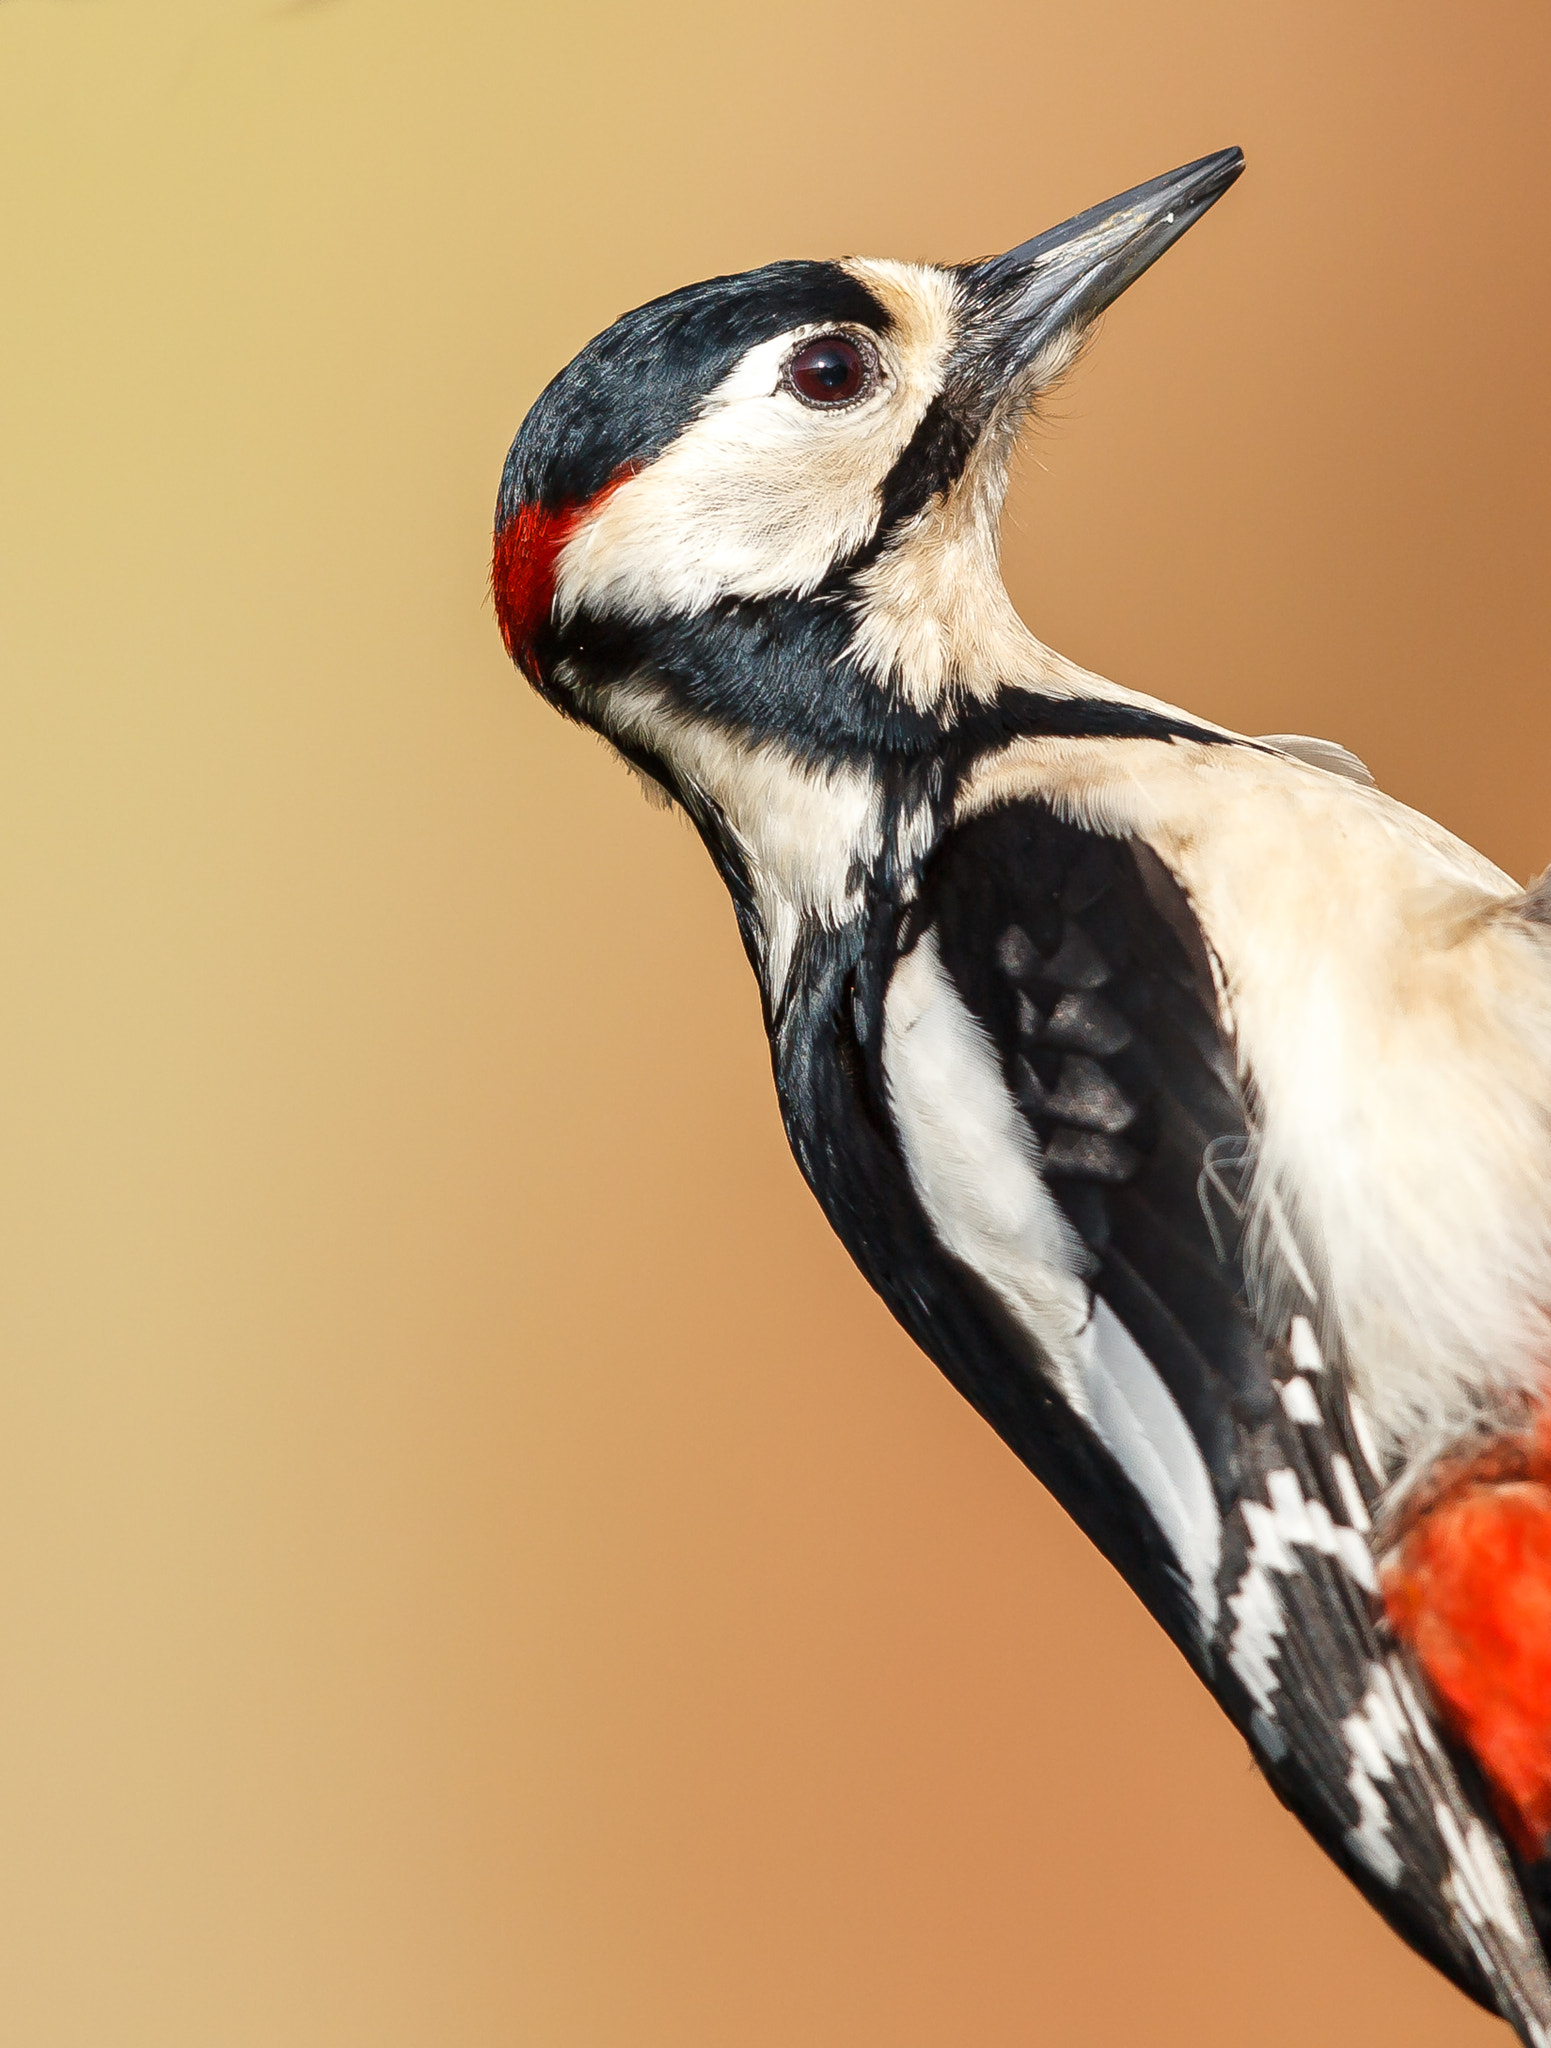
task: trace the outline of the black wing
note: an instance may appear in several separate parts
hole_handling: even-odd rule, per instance
[[[1252,1085],[1241,1084],[1202,935],[1182,891],[1148,847],[1078,829],[1027,800],[995,810],[952,832],[933,861],[901,942],[934,931],[944,969],[995,1048],[1004,1082],[1037,1140],[1045,1181],[1087,1249],[1088,1279],[1155,1367],[1202,1451],[1223,1521],[1217,1610],[1200,1665],[1276,1791],[1396,1929],[1472,1995],[1501,2011],[1529,2041],[1545,2042],[1551,1997],[1544,1956],[1488,1808],[1465,1791],[1378,1606],[1368,1533],[1382,1481],[1309,1274],[1286,1222],[1263,1207],[1254,1296],[1246,1280],[1241,1224],[1255,1144]]]

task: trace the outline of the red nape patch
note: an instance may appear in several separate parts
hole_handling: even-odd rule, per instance
[[[1383,1596],[1393,1631],[1414,1652],[1447,1722],[1481,1765],[1503,1826],[1526,1859],[1538,1860],[1551,1840],[1551,1415],[1547,1413],[1534,1436],[1467,1467],[1425,1506],[1409,1526],[1383,1573]]]
[[[540,679],[534,647],[538,634],[550,617],[555,591],[556,568],[560,552],[580,524],[637,471],[634,465],[625,465],[588,501],[551,507],[525,503],[495,535],[491,585],[498,620],[507,651],[536,685]]]

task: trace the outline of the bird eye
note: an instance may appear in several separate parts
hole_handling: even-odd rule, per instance
[[[872,390],[879,372],[876,353],[867,342],[838,335],[827,335],[805,345],[788,363],[784,380],[790,390],[805,404],[815,407],[837,407],[852,403]]]

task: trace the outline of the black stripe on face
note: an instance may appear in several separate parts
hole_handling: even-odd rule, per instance
[[[903,523],[923,510],[935,496],[947,491],[964,472],[982,424],[955,396],[950,385],[931,400],[909,444],[895,462],[882,487],[880,521],[871,549]]]
[[[538,397],[524,421],[507,458],[498,501],[497,528],[504,527],[524,503],[555,507],[587,503],[624,465],[650,463],[696,417],[707,397],[750,349],[794,328],[848,323],[884,335],[891,324],[887,310],[861,282],[835,262],[783,261],[746,273],[691,285],[626,314],[586,346]]]
[[[951,693],[935,708],[918,709],[868,672],[849,651],[856,625],[843,576],[814,598],[775,597],[759,601],[723,600],[696,614],[641,620],[577,613],[562,627],[547,626],[534,643],[545,674],[553,674],[558,664],[601,705],[620,677],[649,678],[673,710],[754,742],[773,738],[812,764],[940,758],[946,788],[985,755],[1021,737],[1177,740],[1207,744],[1233,744],[1229,737],[1177,714],[1091,696],[1046,696],[1019,688],[1002,689],[990,702],[965,704]]]

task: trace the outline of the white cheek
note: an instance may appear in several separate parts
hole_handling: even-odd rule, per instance
[[[881,485],[895,452],[887,415],[889,391],[841,415],[810,411],[784,390],[729,401],[709,410],[645,472],[619,489],[568,545],[558,567],[557,594],[561,617],[583,605],[594,611],[640,616],[697,612],[721,597],[759,598],[814,589],[835,561],[867,541],[877,524]]]
[[[557,614],[562,620],[581,609],[627,618],[693,614],[724,598],[758,599],[813,591],[837,561],[863,546],[877,528],[883,482],[910,439],[938,384],[952,333],[946,287],[934,284],[921,301],[932,313],[885,347],[884,379],[871,397],[833,412],[805,406],[780,385],[782,369],[795,346],[824,328],[795,330],[751,349],[707,401],[699,417],[643,472],[618,488],[570,540],[556,568]]]

